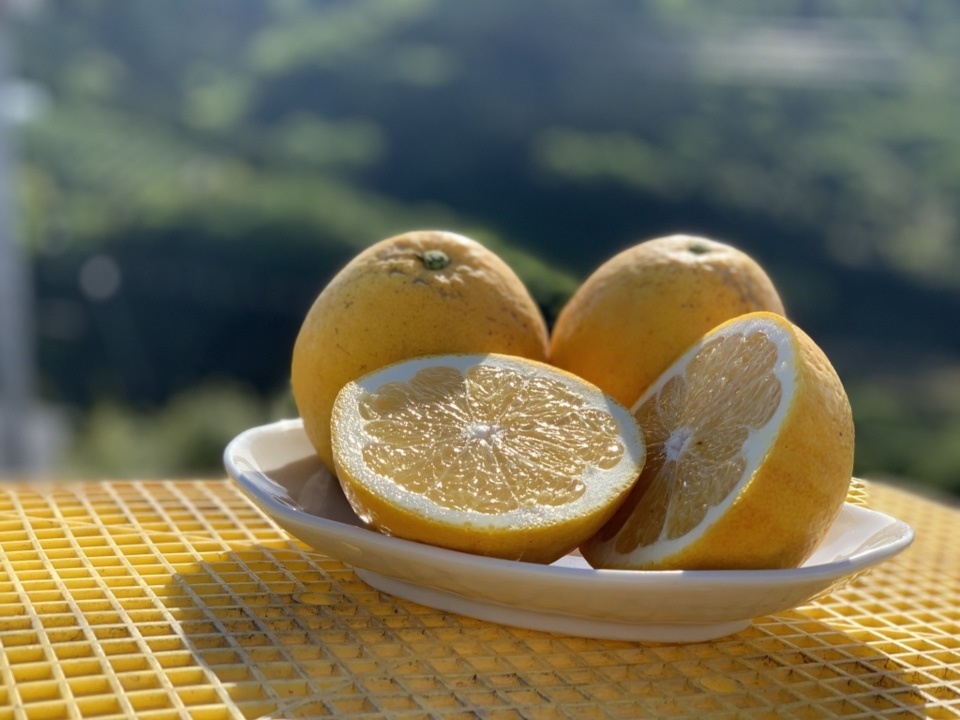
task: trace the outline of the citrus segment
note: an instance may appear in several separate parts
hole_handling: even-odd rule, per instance
[[[349,502],[360,517],[385,533],[469,552],[540,562],[556,560],[595,532],[611,515],[636,478],[646,454],[640,432],[630,413],[589,383],[547,365],[515,357],[496,355],[451,355],[427,357],[399,363],[347,384],[338,396],[333,411],[332,435],[336,470]]]
[[[849,488],[853,461],[853,426],[849,404],[837,374],[812,340],[788,321],[772,313],[755,313],[727,322],[705,336],[665,372],[636,403],[632,410],[644,434],[648,455],[639,481],[610,521],[580,549],[589,562],[598,567],[678,569],[787,567],[799,565],[816,547],[839,512]]]

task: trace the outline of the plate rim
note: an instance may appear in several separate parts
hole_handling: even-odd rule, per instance
[[[258,474],[269,481],[268,471],[258,467],[248,451],[244,454],[250,469],[239,466],[240,451],[246,448],[252,438],[279,432],[303,431],[303,420],[296,418],[280,420],[246,429],[228,443],[223,453],[223,461],[229,475],[256,504],[269,509],[268,515],[281,517],[294,525],[305,526],[314,531],[321,529],[341,539],[359,540],[364,544],[413,554],[428,562],[446,558],[479,570],[512,576],[521,575],[528,581],[532,575],[541,575],[555,581],[590,582],[628,586],[666,583],[675,586],[679,583],[693,587],[701,585],[746,585],[773,587],[842,578],[862,571],[906,549],[915,540],[915,531],[909,524],[883,512],[845,502],[842,511],[865,518],[873,517],[901,527],[901,534],[887,543],[862,550],[840,560],[785,569],[731,570],[631,570],[547,565],[471,554],[387,535],[368,528],[354,526],[307,512],[301,508],[286,504],[264,491],[248,473]]]

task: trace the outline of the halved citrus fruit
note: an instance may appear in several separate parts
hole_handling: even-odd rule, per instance
[[[646,454],[640,431],[629,411],[584,380],[540,362],[511,356],[486,354],[429,356],[397,363],[348,383],[338,395],[333,409],[332,436],[336,472],[347,497],[358,516],[374,527],[391,535],[466,552],[541,563],[554,562],[598,530],[611,516],[637,478]]]
[[[644,569],[780,568],[797,566],[813,552],[839,513],[850,486],[853,461],[854,431],[850,406],[842,384],[826,356],[804,332],[779,315],[759,311],[728,321],[704,336],[655,381],[631,408],[644,434],[648,455],[639,481],[610,521],[580,549],[594,567]]]

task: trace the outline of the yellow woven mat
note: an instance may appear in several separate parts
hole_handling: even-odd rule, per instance
[[[899,517],[914,525],[918,538],[910,549],[829,598],[780,616],[762,618],[735,636],[700,644],[660,645],[573,638],[505,627],[440,612],[374,592],[343,565],[303,548],[267,519],[228,482],[171,482],[79,483],[36,490],[16,485],[0,486],[0,719],[135,718],[139,719],[260,717],[415,718],[695,718],[960,717],[960,511],[883,485],[855,486],[852,498]]]

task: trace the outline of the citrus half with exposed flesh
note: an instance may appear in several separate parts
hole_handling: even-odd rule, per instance
[[[820,348],[802,330],[774,313],[751,313],[727,322],[705,335],[664,372],[631,408],[647,440],[647,460],[638,483],[610,521],[580,549],[594,567],[638,569],[688,569],[781,568],[799,566],[820,543],[837,516],[850,488],[854,449],[854,429],[849,402],[837,374]]]
[[[549,564],[574,549],[609,519],[636,479],[646,456],[641,433],[628,410],[582,379],[539,362],[511,356],[486,354],[429,356],[398,363],[348,383],[339,394],[333,409],[332,435],[336,472],[349,502],[360,517],[375,528],[398,537],[471,553]]]

